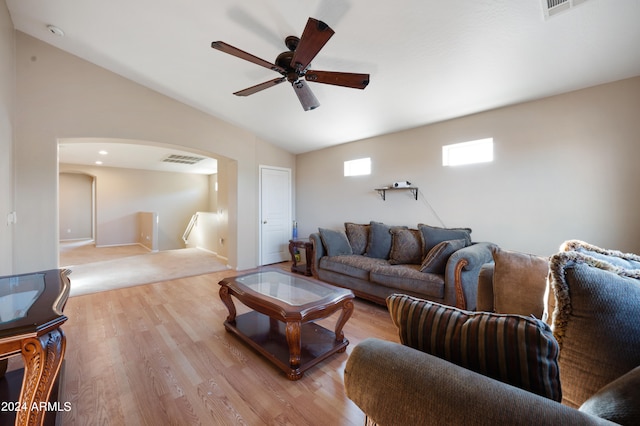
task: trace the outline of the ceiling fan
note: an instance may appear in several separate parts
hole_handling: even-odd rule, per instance
[[[334,34],[334,32],[326,23],[310,17],[301,37],[289,36],[285,37],[285,45],[289,50],[278,55],[274,64],[257,57],[221,41],[213,41],[210,47],[280,73],[281,77],[235,92],[234,95],[241,96],[248,96],[286,81],[290,82],[305,111],[311,110],[321,106],[305,81],[328,84],[353,88],[363,89],[369,84],[369,74],[350,73],[313,70],[309,69],[311,61]]]

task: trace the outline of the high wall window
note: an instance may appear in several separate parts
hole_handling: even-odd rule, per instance
[[[478,140],[448,145],[443,146],[442,150],[443,160],[443,166],[454,166],[477,163],[489,162],[493,161],[493,138],[487,138]]]
[[[350,176],[371,175],[371,158],[360,158],[362,159],[350,160],[344,162],[344,176]]]

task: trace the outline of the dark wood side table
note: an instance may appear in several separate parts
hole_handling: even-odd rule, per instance
[[[4,380],[7,358],[20,354],[24,362],[24,377],[22,381],[19,401],[4,401],[15,414],[15,425],[43,425],[46,415],[53,409],[48,403],[52,388],[58,377],[66,346],[66,338],[60,327],[68,318],[61,313],[68,298],[70,285],[66,270],[54,270],[4,277],[0,277],[0,374],[0,380]]]
[[[309,239],[299,239],[298,238],[289,240],[289,251],[291,255],[293,263],[291,267],[292,272],[303,274],[311,277],[312,273],[311,267],[312,263],[312,250],[313,246]],[[302,254],[299,252],[298,256],[296,256],[296,250],[299,250],[304,253],[306,263],[299,263],[301,259]]]

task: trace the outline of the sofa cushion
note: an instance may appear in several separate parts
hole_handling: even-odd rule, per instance
[[[605,249],[583,241],[577,240],[568,240],[563,243],[560,248],[560,251],[576,251],[601,260],[624,269],[640,269],[640,256],[632,253],[626,253],[616,250]]]
[[[384,259],[389,259],[390,252],[392,243],[391,226],[378,222],[374,222],[370,222],[369,241],[367,246],[366,255],[369,257]],[[405,225],[404,227],[392,227],[394,228],[401,228],[408,229]]]
[[[376,265],[371,269],[369,278],[372,283],[379,284],[392,289],[413,294],[425,295],[429,297],[440,299],[444,299],[444,277],[441,275],[419,272],[420,265],[393,265],[380,263]]]
[[[341,231],[319,228],[320,237],[327,251],[328,256],[349,255],[353,253],[345,232]]]
[[[389,258],[389,264],[420,264],[423,256],[423,246],[422,235],[420,231],[416,229],[408,229],[395,227],[391,227],[390,231],[392,238],[392,243]]]
[[[348,222],[346,222],[345,225],[346,234],[352,249],[353,254],[359,255],[363,255],[366,251],[367,246],[369,237],[369,232],[370,224],[359,224]]]
[[[540,320],[543,316],[544,306],[544,297],[549,267],[548,258],[514,251],[505,250],[495,246],[492,251],[495,266],[493,276],[494,312],[524,315],[533,315]]]
[[[421,272],[430,273],[441,274],[441,275],[445,273],[446,265],[449,258],[454,252],[464,248],[467,244],[466,240],[462,239],[455,240],[449,240],[440,242],[429,251],[422,261],[420,269]]]
[[[399,330],[400,339],[403,344],[444,359],[468,369],[557,401],[561,400],[561,392],[557,360],[558,356],[558,346],[548,325],[532,317],[467,311],[401,294],[395,294],[387,297],[387,304],[392,320]]]
[[[319,268],[356,278],[365,280],[369,280],[370,271],[377,265],[389,265],[386,260],[374,258],[370,258],[359,255],[341,255],[339,256],[326,256],[321,258],[319,264]]]
[[[442,241],[458,239],[463,239],[467,241],[467,245],[471,245],[471,238],[470,233],[473,231],[469,228],[445,228],[435,227],[424,224],[418,224],[418,228],[422,233],[425,246],[424,247],[424,253],[428,253],[432,248]]]
[[[637,322],[640,314],[640,270],[626,270],[576,251],[558,253],[551,257],[549,281],[555,297],[555,309],[552,316],[554,334],[560,346],[559,363],[564,396],[563,404],[577,408],[600,389],[640,364],[640,329]]]
[[[636,368],[602,388],[580,406],[579,410],[604,419],[623,425],[640,425],[640,366]]]

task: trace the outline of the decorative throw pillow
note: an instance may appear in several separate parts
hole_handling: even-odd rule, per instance
[[[392,238],[392,244],[389,257],[389,264],[420,264],[422,257],[422,248],[423,246],[422,235],[419,230],[415,229],[391,228],[390,231]]]
[[[621,425],[640,425],[640,366],[636,368],[602,388],[580,406],[579,410]]]
[[[399,330],[400,339],[403,344],[444,359],[468,369],[537,394],[558,401],[562,398],[557,360],[558,356],[558,346],[548,325],[541,321],[531,317],[467,311],[401,294],[393,294],[387,298],[387,304],[392,320]]]
[[[579,240],[568,240],[563,243],[560,248],[560,251],[576,251],[598,259],[603,260],[615,266],[625,269],[640,269],[640,256],[632,253],[624,253],[620,251],[601,248],[592,244]]]
[[[493,278],[494,312],[524,315],[533,315],[540,320],[543,316],[544,306],[544,297],[549,267],[548,258],[512,251],[504,250],[498,247],[493,247],[492,253],[495,264]]]
[[[358,224],[347,222],[346,221],[345,226],[346,234],[352,249],[353,254],[359,255],[363,255],[366,251],[367,246],[369,237],[369,232],[370,224]]]
[[[420,271],[427,273],[432,273],[442,275],[445,273],[446,265],[449,258],[454,252],[463,248],[466,246],[466,240],[462,239],[458,239],[456,240],[448,240],[439,243],[431,249],[422,261]]]
[[[391,226],[381,223],[372,221],[370,224],[369,240],[366,252],[366,256],[374,258],[389,259],[392,242],[392,237],[390,232],[392,227]],[[394,228],[398,228],[407,229],[406,225],[405,227],[393,227]]]
[[[435,246],[442,241],[458,239],[463,239],[467,241],[467,245],[471,245],[471,238],[470,233],[473,231],[469,228],[443,228],[435,227],[423,224],[418,224],[418,228],[422,233],[425,246],[424,247],[424,252],[427,253]]]
[[[560,346],[559,364],[563,389],[563,404],[576,408],[603,387],[640,364],[640,336],[638,325],[640,314],[640,270],[625,270],[606,262],[575,251],[557,253],[550,258],[549,284],[555,296],[555,307],[552,318],[554,335]]]
[[[333,230],[323,228],[319,228],[320,237],[327,251],[328,256],[349,255],[353,253],[345,232]]]

